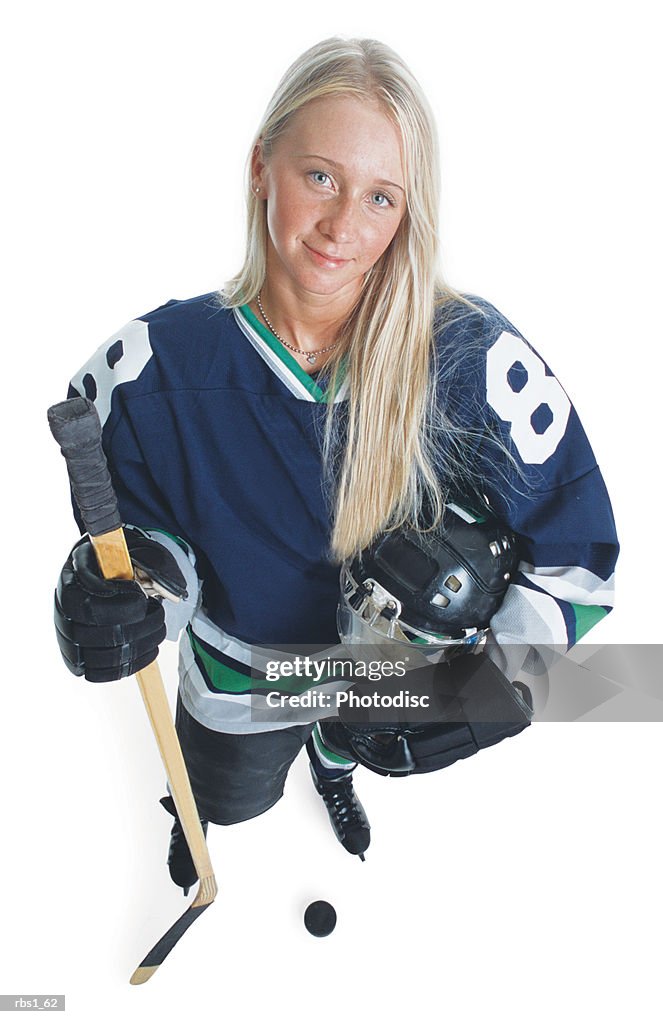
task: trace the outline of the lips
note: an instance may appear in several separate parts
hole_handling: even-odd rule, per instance
[[[349,262],[348,259],[337,256],[327,253],[320,252],[304,242],[303,244],[316,260],[318,262],[333,266],[337,266]]]

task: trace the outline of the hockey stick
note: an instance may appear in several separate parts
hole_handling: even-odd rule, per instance
[[[83,398],[74,398],[54,405],[48,411],[49,425],[66,461],[72,490],[94,549],[103,578],[134,579],[134,573],[122,527],[117,503],[101,442],[101,425],[93,402]],[[131,976],[130,984],[141,984],[149,979],[187,929],[214,900],[218,890],[205,840],[157,661],[135,674],[164,765],[175,805],[200,882],[199,890],[192,904],[155,945]]]

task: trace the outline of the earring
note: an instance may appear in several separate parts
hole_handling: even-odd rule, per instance
[[[260,188],[259,186],[255,188],[255,192],[257,195],[260,191]]]

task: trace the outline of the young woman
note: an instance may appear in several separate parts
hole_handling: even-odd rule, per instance
[[[73,377],[70,392],[93,399],[104,427],[103,435],[134,562],[179,604],[145,596],[136,583],[115,584],[99,579],[87,538],[74,547],[59,581],[56,609],[60,646],[71,670],[99,682],[133,673],[151,661],[162,638],[182,632],[176,724],[202,820],[228,825],[262,813],[280,798],[289,767],[307,740],[314,782],[325,801],[337,836],[349,851],[363,856],[370,839],[368,820],[352,789],[352,765],[327,750],[315,728],[316,712],[269,707],[263,667],[270,654],[294,644],[335,645],[339,568],[382,531],[439,522],[447,501],[459,494],[479,495],[520,538],[524,561],[491,625],[496,660],[514,680],[523,643],[572,644],[610,608],[617,546],[611,508],[593,453],[566,393],[537,353],[488,301],[457,294],[441,281],[437,267],[438,163],[434,121],[416,80],[395,53],[376,41],[331,38],[308,50],[285,72],[255,136],[247,171],[248,235],[244,266],[222,291],[168,303],[126,325]],[[186,888],[196,877],[176,818],[169,856],[171,876]]]

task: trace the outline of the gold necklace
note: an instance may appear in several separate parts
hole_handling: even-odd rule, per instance
[[[317,355],[331,351],[337,347],[339,343],[323,348],[316,350],[304,350],[297,348],[285,341],[275,329],[264,310],[261,301],[260,291],[257,296],[257,305],[264,320],[270,330],[279,341],[287,348],[295,353],[304,355],[309,364],[315,364]]]

